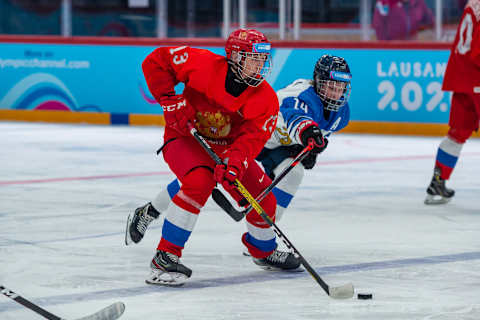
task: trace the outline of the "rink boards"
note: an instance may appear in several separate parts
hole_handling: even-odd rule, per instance
[[[0,39],[0,120],[13,121],[33,121],[125,125],[164,125],[160,108],[148,90],[141,69],[141,64],[146,55],[161,45],[189,45],[208,49],[218,54],[224,54],[223,42],[218,40],[193,39],[164,41],[147,39],[50,38],[7,37],[3,35]],[[274,42],[272,73],[266,78],[276,91],[298,78],[312,79],[313,66],[318,58],[326,53],[342,56],[347,59],[352,73],[351,122],[344,132],[428,135],[444,135],[447,128],[451,94],[440,89],[449,54],[449,44],[376,43]],[[176,91],[183,90],[180,84]]]

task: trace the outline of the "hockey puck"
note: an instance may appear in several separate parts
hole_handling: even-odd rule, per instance
[[[373,294],[371,293],[359,293],[358,295],[357,293],[357,298],[361,300],[368,300],[373,298]]]

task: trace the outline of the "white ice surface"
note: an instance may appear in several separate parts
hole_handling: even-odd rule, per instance
[[[426,188],[430,180],[436,150],[441,138],[402,137],[365,135],[335,135],[314,169],[308,173],[295,199],[279,224],[281,229],[328,284],[334,287],[352,281],[357,292],[373,292],[373,300],[365,301],[354,299],[337,301],[328,297],[308,273],[273,273],[262,270],[241,254],[243,248],[239,238],[245,229],[243,222],[235,223],[210,200],[205,207],[184,252],[183,263],[193,269],[192,279],[182,288],[155,287],[143,283],[161,232],[161,220],[154,222],[140,245],[126,247],[123,242],[126,217],[138,206],[152,199],[173,177],[163,159],[154,155],[162,140],[162,128],[35,124],[22,123],[0,123],[0,283],[21,294],[53,313],[71,319],[89,314],[115,301],[125,301],[126,309],[123,319],[195,319],[265,319],[272,320],[313,319],[480,319],[480,153],[480,141],[471,139],[466,145],[448,186],[456,190],[456,196],[448,205],[427,207],[423,203]],[[42,317],[0,295],[0,320],[37,319]]]

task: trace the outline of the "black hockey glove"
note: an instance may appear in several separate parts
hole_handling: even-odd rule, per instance
[[[313,140],[314,144],[314,148],[312,149],[311,153],[315,153],[318,154],[324,151],[326,148],[328,144],[328,140],[325,138],[323,136],[320,129],[317,125],[311,124],[302,130],[300,134],[300,138],[304,146],[307,146],[310,140]]]
[[[316,153],[310,152],[301,162],[305,169],[309,170],[313,168],[315,166],[318,153]]]

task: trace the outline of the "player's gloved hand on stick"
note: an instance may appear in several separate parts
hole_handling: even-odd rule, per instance
[[[193,123],[195,119],[195,111],[192,106],[189,105],[187,100],[184,97],[182,93],[178,95],[169,95],[162,97],[159,102],[163,109],[165,121],[167,126],[171,128],[184,135],[188,135],[187,121],[189,121]]]
[[[241,179],[246,169],[246,159],[239,153],[235,152],[230,154],[224,159],[225,164],[219,164],[215,166],[214,173],[214,180],[221,184],[225,190],[230,191],[234,189],[233,182],[237,179]]]
[[[315,166],[317,158],[318,153],[310,152],[301,162],[304,167],[304,168],[309,170],[313,168]]]
[[[299,135],[303,145],[306,146],[308,145],[310,141],[313,141],[314,147],[311,152],[318,154],[322,152],[327,148],[328,142],[327,138],[324,138],[319,127],[312,121],[308,121],[301,130],[300,135]]]

